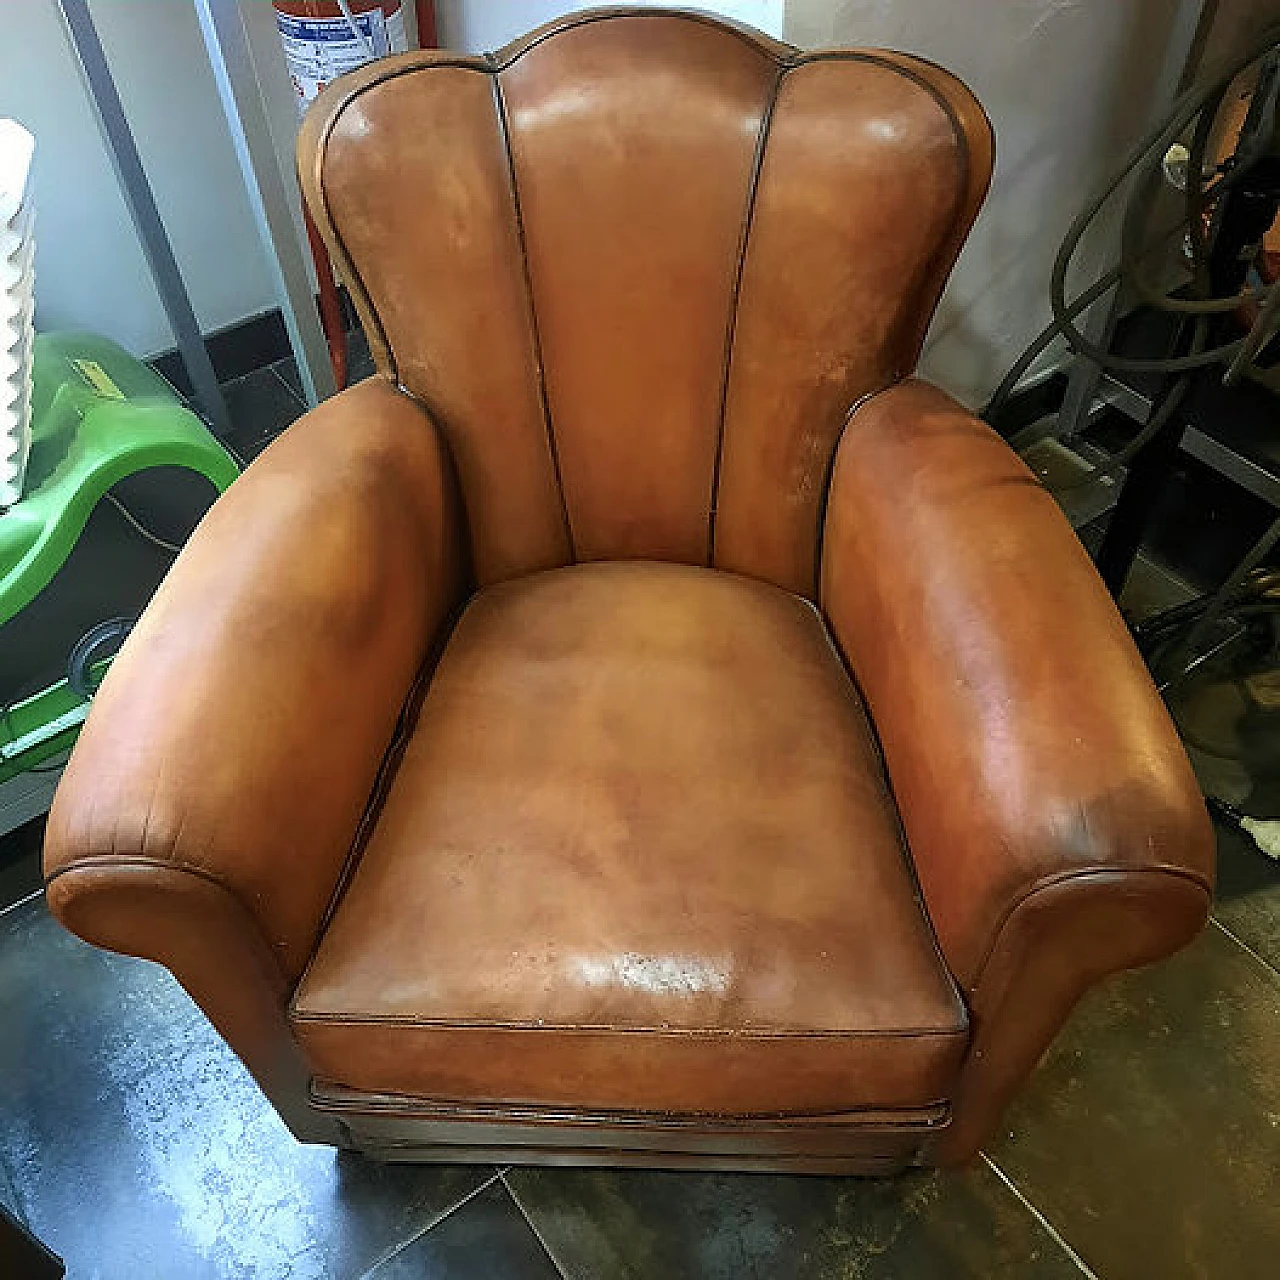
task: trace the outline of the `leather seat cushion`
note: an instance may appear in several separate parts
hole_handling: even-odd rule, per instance
[[[619,1111],[778,1115],[926,1106],[945,1099],[968,1040],[965,1007],[940,959],[918,896],[863,705],[811,604],[778,588],[716,570],[630,561],[573,566],[490,587],[473,599],[448,642],[356,870],[292,1003],[292,1025],[317,1077],[353,1090],[468,1103]]]

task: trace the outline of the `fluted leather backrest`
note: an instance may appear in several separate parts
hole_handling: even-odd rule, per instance
[[[299,143],[299,170],[308,201],[358,305],[379,367],[426,406],[449,442],[466,504],[477,577],[482,584],[584,559],[641,557],[720,566],[813,594],[822,506],[833,452],[852,404],[910,372],[946,277],[985,192],[991,169],[990,126],[969,91],[943,70],[901,54],[849,49],[806,54],[699,13],[625,9],[572,15],[483,60],[430,51],[383,60],[332,85],[308,115]]]

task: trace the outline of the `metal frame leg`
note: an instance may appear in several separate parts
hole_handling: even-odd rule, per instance
[[[122,191],[200,407],[217,434],[225,438],[231,428],[229,415],[171,244],[162,221],[86,0],[57,0],[117,173]]]

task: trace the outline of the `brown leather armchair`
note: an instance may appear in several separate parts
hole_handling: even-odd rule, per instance
[[[112,668],[62,782],[47,831],[46,868],[51,909],[82,938],[167,965],[243,1059],[298,1136],[391,1158],[865,1171],[970,1158],[1083,991],[1106,973],[1159,958],[1190,940],[1206,918],[1212,836],[1186,757],[1116,611],[1054,502],[1000,440],[941,392],[910,378],[931,312],[988,184],[993,149],[986,117],[965,87],[940,68],[901,54],[853,49],[806,54],[701,15],[632,10],[574,15],[484,60],[431,51],[384,60],[331,86],[305,121],[298,158],[308,203],[358,304],[380,373],[306,415],[263,454],[204,520]]]

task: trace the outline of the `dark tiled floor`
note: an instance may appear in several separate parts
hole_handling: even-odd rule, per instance
[[[68,1260],[70,1277],[301,1277],[582,1278],[855,1277],[861,1279],[931,1277],[1243,1280],[1277,1274],[1280,1232],[1280,871],[1238,832],[1222,829],[1216,921],[1197,944],[1173,961],[1109,982],[1087,997],[1017,1103],[983,1161],[962,1173],[916,1173],[880,1180],[556,1170],[383,1166],[295,1144],[234,1058],[166,972],[144,962],[97,952],[60,930],[37,898],[0,914],[0,1197]],[[296,370],[288,361],[227,384],[237,450],[250,458],[303,410]],[[30,828],[0,861],[0,906],[32,884],[38,828]],[[1143,570],[1128,603],[1139,612],[1161,602],[1169,584]],[[373,370],[359,338],[352,353],[353,380]]]
[[[1068,1280],[1081,1274],[1069,1255],[984,1162],[963,1173],[916,1172],[889,1179],[684,1174],[642,1171],[511,1170],[504,1178],[564,1274],[573,1277],[624,1277],[644,1280],[732,1280],[749,1275],[814,1280],[850,1276],[871,1280],[917,1277],[1018,1277],[1022,1280]]]
[[[496,1178],[447,1217],[438,1227],[418,1237],[369,1273],[370,1280],[470,1280],[481,1277],[500,1276],[505,1280],[559,1280],[560,1273],[500,1178]]]
[[[354,384],[373,374],[374,366],[367,340],[362,330],[358,328],[348,336],[348,384]],[[299,399],[303,398],[302,386],[295,360],[291,357],[287,357],[270,366],[280,376]]]
[[[21,1209],[34,1232],[68,1261],[72,1277],[352,1277],[361,1275],[438,1221],[494,1171],[480,1167],[399,1167],[376,1164],[294,1142],[244,1071],[175,982],[157,966],[91,949],[57,927],[38,898],[0,917],[0,1161],[15,1185]]]
[[[244,462],[250,462],[284,429],[305,412],[306,406],[296,362],[291,356],[221,385],[232,425],[228,443]],[[348,364],[348,382],[353,384],[371,375],[375,367],[362,331],[357,330],[349,336]]]
[[[991,1157],[1099,1275],[1120,1280],[1181,1276],[1246,1278],[1276,1276],[1280,1259],[1280,976],[1260,963],[1223,930],[1212,924],[1193,946],[1163,964],[1115,979],[1088,995],[1007,1117],[1006,1132],[991,1148]]]
[[[1234,827],[1224,827],[1220,830],[1218,845],[1218,904],[1215,917],[1231,935],[1273,969],[1280,971],[1280,868],[1259,854],[1251,839]],[[1280,1115],[1276,1125],[1280,1131]]]
[[[271,365],[222,385],[232,426],[228,442],[243,462],[251,462],[273,438],[305,412],[305,401]]]

